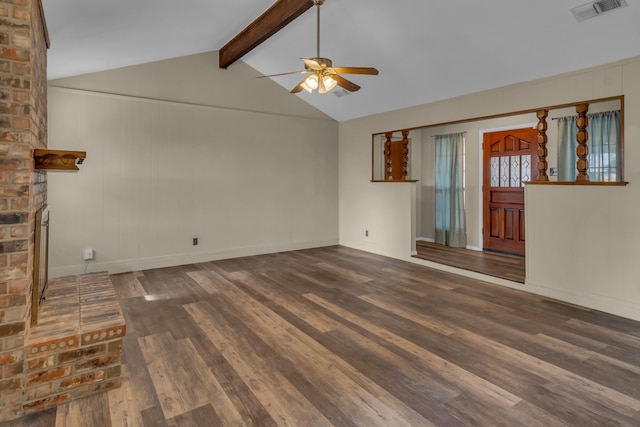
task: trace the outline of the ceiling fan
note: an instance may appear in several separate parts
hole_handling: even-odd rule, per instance
[[[324,0],[312,0],[317,9],[317,56],[313,58],[301,58],[304,64],[305,70],[264,76],[259,77],[272,77],[293,74],[310,74],[289,92],[296,93],[306,90],[310,93],[317,89],[319,93],[328,93],[337,85],[351,92],[355,92],[361,87],[339,75],[342,74],[353,74],[374,75],[378,75],[378,70],[370,67],[334,67],[331,60],[320,56],[320,7],[324,2]]]

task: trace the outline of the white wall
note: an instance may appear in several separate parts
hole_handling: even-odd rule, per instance
[[[340,167],[340,244],[448,270],[602,310],[640,320],[640,249],[637,244],[640,239],[640,187],[636,186],[640,175],[640,118],[640,57],[629,60],[549,78],[340,123],[339,163]],[[441,266],[411,258],[412,240],[410,225],[413,188],[416,184],[370,183],[370,134],[537,108],[625,94],[625,179],[631,183],[625,187],[528,186],[526,190],[527,222],[527,279],[524,285]],[[361,231],[365,223],[374,238],[365,238]],[[466,183],[479,195],[478,180]]]
[[[95,81],[100,83],[100,91],[71,89],[75,80],[52,82],[49,88],[49,148],[87,151],[87,158],[77,174],[48,173],[48,202],[51,209],[51,240],[50,275],[56,276],[103,270],[113,273],[247,255],[337,244],[338,237],[337,123],[315,110],[284,103],[279,111],[255,112],[265,101],[247,101],[248,110],[242,110],[236,98],[230,108],[224,108],[225,97],[201,96],[196,105],[158,99],[154,96],[163,93],[164,78],[156,79],[156,86],[147,81],[144,97],[109,94],[107,73],[114,76],[112,85],[122,88],[146,79],[154,81],[153,67],[147,65],[95,74]],[[254,95],[259,98],[275,93],[268,110],[276,110],[278,97],[297,98],[267,79],[261,79]],[[173,69],[178,78],[181,69],[197,68],[203,57],[195,56],[155,63],[160,75],[165,68]],[[208,68],[207,73],[217,74],[217,84],[241,86],[243,71],[236,74]],[[96,259],[86,264],[81,258],[83,248],[94,248]],[[82,76],[78,81],[91,89],[92,76]],[[195,90],[182,82],[183,95]],[[200,239],[197,246],[191,245],[194,237]]]

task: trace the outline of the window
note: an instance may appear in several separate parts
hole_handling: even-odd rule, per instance
[[[621,156],[620,121],[620,111],[607,111],[598,113],[587,114],[588,123],[587,128],[588,137],[587,141],[588,153],[587,157],[588,165],[587,173],[591,182],[616,182],[621,180],[620,160]],[[577,116],[567,116],[558,118],[558,135],[559,139],[558,150],[558,165],[559,181],[574,181],[576,173],[576,162],[578,158],[576,152],[577,145],[576,136],[578,129],[576,124]]]

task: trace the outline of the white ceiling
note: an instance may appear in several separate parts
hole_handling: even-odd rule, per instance
[[[303,93],[297,95],[338,121],[351,119],[562,73],[640,55],[640,0],[627,0],[628,6],[579,23],[574,18],[569,9],[587,2],[583,0],[496,0],[436,1],[414,0],[327,0],[321,9],[321,55],[332,59],[335,66],[374,66],[381,72],[378,76],[345,76],[363,88],[344,97]],[[204,52],[217,50],[270,6],[274,0],[42,0],[51,41],[48,60],[48,77],[53,79]],[[316,57],[316,9],[312,8],[242,59],[264,75],[303,69],[300,57]],[[288,90],[299,82],[301,75],[273,78]],[[226,72],[234,72],[232,64]]]

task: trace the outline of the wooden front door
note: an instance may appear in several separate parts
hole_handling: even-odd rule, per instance
[[[537,129],[516,129],[484,134],[483,147],[484,158],[483,165],[483,246],[485,250],[490,250],[525,255],[525,223],[524,182],[532,180],[534,168],[538,161],[536,152],[537,144]]]

